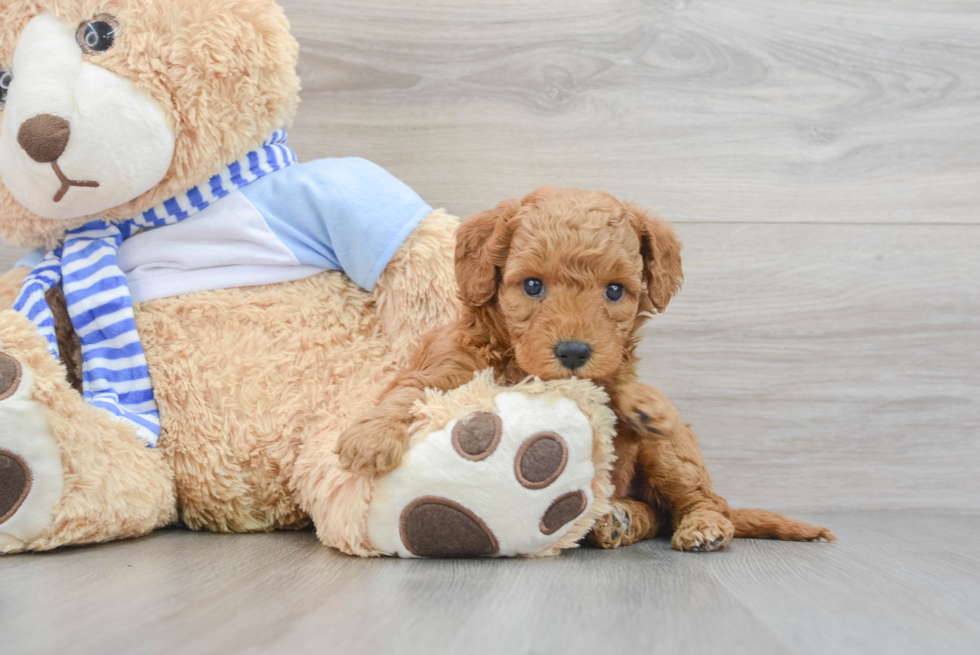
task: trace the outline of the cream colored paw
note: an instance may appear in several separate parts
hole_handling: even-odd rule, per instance
[[[46,529],[53,522],[55,506],[61,498],[63,486],[63,471],[59,449],[49,431],[48,422],[49,409],[33,400],[34,380],[32,372],[11,356],[0,352],[0,554],[21,551],[26,543]]]
[[[425,437],[406,452],[401,466],[379,482],[369,513],[369,537],[374,548],[384,553],[407,557],[516,556],[545,554],[575,526],[584,533],[591,526],[581,525],[593,504],[592,483],[597,471],[593,462],[593,432],[588,418],[572,400],[552,395],[505,392],[495,395],[493,411],[468,413]]]

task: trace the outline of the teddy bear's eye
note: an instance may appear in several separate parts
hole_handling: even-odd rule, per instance
[[[98,55],[106,52],[114,46],[119,26],[118,19],[108,14],[98,14],[91,20],[81,24],[76,33],[77,42],[84,53],[88,55]]]
[[[12,74],[5,70],[0,69],[0,110],[3,110],[5,105],[8,93],[13,80]]]

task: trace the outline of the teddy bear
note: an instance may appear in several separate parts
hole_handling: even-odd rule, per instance
[[[431,392],[415,409],[411,446],[400,466],[386,476],[361,476],[343,470],[334,451],[339,431],[374,404],[424,333],[453,319],[458,308],[453,260],[456,217],[430,207],[415,192],[375,164],[354,157],[299,163],[284,130],[298,108],[297,46],[282,9],[271,0],[7,0],[0,8],[0,232],[7,242],[37,249],[0,281],[0,554],[137,537],[176,522],[196,531],[254,532],[314,526],[323,543],[358,556],[535,556],[574,546],[609,508],[613,423],[605,394],[585,381],[527,382],[501,389],[487,373],[450,392]]]

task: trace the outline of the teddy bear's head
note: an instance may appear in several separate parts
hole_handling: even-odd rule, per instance
[[[300,83],[295,72],[298,48],[282,10],[273,0],[2,0],[0,12],[0,237],[22,246],[54,245],[66,232],[95,218],[128,219],[203,181],[252,150],[294,116]]]

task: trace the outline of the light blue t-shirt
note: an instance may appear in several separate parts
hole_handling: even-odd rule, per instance
[[[129,282],[134,303],[206,290],[274,283],[305,278],[327,270],[342,271],[361,287],[370,291],[402,243],[432,209],[414,191],[380,167],[361,158],[322,159],[289,167],[259,179],[180,223],[139,233],[124,242],[118,252],[118,261]],[[42,256],[34,253],[19,265],[35,266]]]

